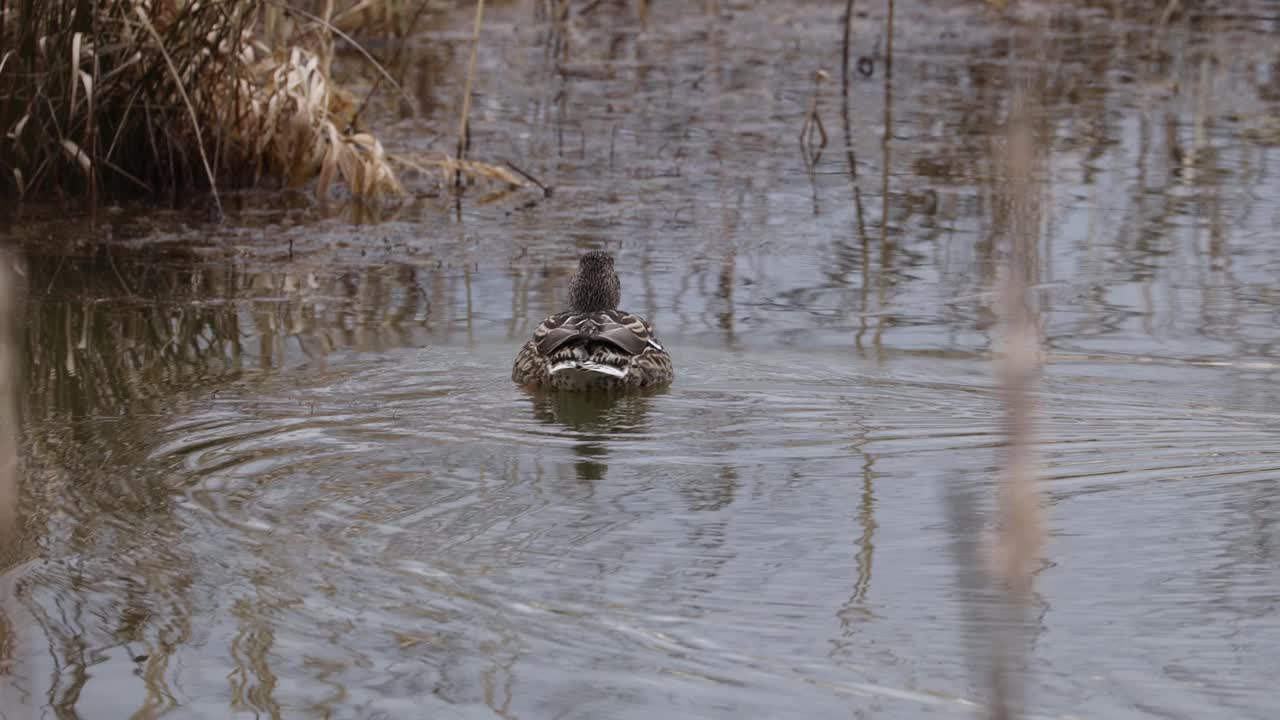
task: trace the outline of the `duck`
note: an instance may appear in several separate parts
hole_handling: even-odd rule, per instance
[[[605,251],[595,250],[582,255],[569,287],[569,310],[546,318],[536,327],[532,338],[517,353],[512,372],[512,380],[521,386],[562,390],[614,390],[656,388],[672,383],[674,372],[671,357],[658,339],[653,325],[639,315],[619,310],[621,284],[612,255]]]

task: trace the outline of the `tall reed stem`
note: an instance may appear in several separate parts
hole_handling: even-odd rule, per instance
[[[485,4],[484,0],[477,0],[473,31],[472,41],[465,82],[459,122],[456,157],[460,164],[464,160],[466,152],[469,146],[469,114],[471,102],[471,94],[484,8]],[[460,191],[462,174],[460,169],[455,171],[455,189]]]

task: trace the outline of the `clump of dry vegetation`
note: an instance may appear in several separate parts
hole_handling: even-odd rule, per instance
[[[330,73],[334,3],[328,0],[316,15],[288,10],[272,0],[0,0],[0,186],[17,195],[53,190],[74,193],[130,188],[150,193],[202,187],[245,185],[271,180],[293,186],[314,180],[322,197],[340,179],[357,199],[372,200],[404,193],[387,153],[374,135],[352,128],[358,105],[353,97],[335,84]]]

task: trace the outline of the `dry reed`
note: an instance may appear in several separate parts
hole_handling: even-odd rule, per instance
[[[366,201],[402,196],[404,191],[388,153],[373,134],[355,129],[357,109],[352,95],[336,85],[329,71],[334,34],[352,43],[402,95],[403,91],[377,62],[337,26],[374,12],[390,12],[364,0],[336,13],[330,0],[320,16],[270,0],[124,0],[95,4],[71,0],[52,0],[42,3],[0,3],[0,186],[19,197],[36,191],[91,192],[128,188],[147,193],[202,187],[213,189],[273,181],[292,187],[314,181],[317,195],[327,197],[339,178],[355,198]],[[404,163],[522,187],[527,184],[498,167],[459,158],[446,162],[424,157]]]
[[[484,0],[477,0],[475,13],[473,33],[462,100],[455,158],[460,168],[454,172],[455,188],[460,190],[462,174],[461,165],[466,159],[465,154],[469,147],[469,114],[471,102],[471,94],[484,9]]]
[[[338,171],[355,196],[365,199],[401,192],[379,143],[368,134],[345,131],[350,98],[333,84],[328,72],[326,32],[308,49],[297,31],[298,43],[272,49],[254,38],[266,4],[258,0],[233,0],[219,3],[206,0],[123,0],[93,5],[71,0],[4,7],[0,35],[5,50],[0,76],[0,171],[10,190],[21,196],[33,190],[129,187],[151,193],[196,185],[215,189],[222,184],[243,184],[273,177],[290,184],[318,178],[317,191],[325,194]]]

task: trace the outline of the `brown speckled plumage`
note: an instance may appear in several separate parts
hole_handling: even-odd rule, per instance
[[[652,325],[638,316],[617,309],[620,297],[620,281],[614,269],[612,257],[603,251],[592,251],[583,256],[570,286],[570,311],[546,318],[537,328],[532,339],[522,347],[515,360],[511,378],[518,384],[575,390],[641,388],[668,384],[673,378],[673,368],[670,357],[657,339]]]

